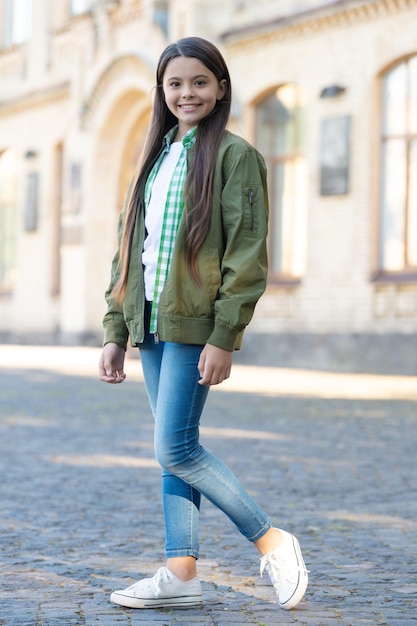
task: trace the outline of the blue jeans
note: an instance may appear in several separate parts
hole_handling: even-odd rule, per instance
[[[162,468],[162,484],[166,539],[166,557],[199,556],[198,523],[201,494],[226,514],[244,536],[253,542],[262,537],[271,527],[269,519],[253,500],[229,468],[199,444],[199,422],[210,388],[198,385],[199,375],[197,365],[203,346],[164,342],[155,344],[153,335],[147,333],[143,344],[139,347],[147,392],[155,422],[154,444],[156,458]]]

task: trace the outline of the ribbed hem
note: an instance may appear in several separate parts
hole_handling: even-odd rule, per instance
[[[243,330],[238,331],[230,327],[217,324],[215,325],[213,320],[209,318],[190,318],[160,314],[158,320],[158,332],[161,340],[164,341],[188,344],[203,345],[209,343],[229,351],[240,349],[242,341]]]

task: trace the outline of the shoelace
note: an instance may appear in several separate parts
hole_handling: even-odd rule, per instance
[[[172,582],[172,575],[168,569],[164,567],[161,567],[154,576],[151,581],[152,590],[157,598],[161,593],[160,583]]]
[[[299,571],[306,572],[309,571],[304,568],[290,566],[288,562],[284,559],[279,557],[276,553],[272,552],[261,557],[260,564],[260,575],[262,576],[265,569],[266,569],[271,579],[273,585],[276,591],[276,593],[285,581],[289,582],[293,584],[296,583]]]

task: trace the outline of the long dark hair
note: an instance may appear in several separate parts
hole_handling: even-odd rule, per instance
[[[153,164],[160,153],[163,139],[166,133],[177,124],[177,119],[166,106],[163,90],[163,79],[168,63],[173,59],[180,56],[196,58],[206,66],[215,76],[218,82],[225,80],[225,93],[221,100],[218,100],[213,111],[198,124],[192,162],[188,172],[184,190],[187,231],[186,248],[186,255],[191,274],[198,285],[200,278],[197,265],[197,253],[207,233],[212,209],[214,172],[218,149],[229,119],[231,103],[231,83],[228,69],[221,53],[210,41],[197,37],[187,37],[167,46],[159,60],[156,76],[156,89],[151,120],[141,165],[129,197],[123,225],[119,251],[119,261],[120,275],[111,295],[120,303],[124,297],[128,278],[129,262],[138,204],[143,193],[147,177]]]

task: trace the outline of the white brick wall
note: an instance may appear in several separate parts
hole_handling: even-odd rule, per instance
[[[400,287],[381,288],[371,283],[376,231],[377,158],[378,116],[378,76],[387,65],[417,50],[415,27],[417,23],[417,4],[412,2],[408,9],[404,2],[403,11],[385,12],[375,17],[351,18],[333,26],[314,22],[309,29],[276,30],[257,37],[247,34],[229,41],[227,55],[237,96],[242,107],[249,108],[254,98],[272,86],[288,82],[298,83],[304,95],[306,111],[307,141],[305,151],[309,166],[308,264],[306,274],[298,288],[272,287],[258,308],[254,328],[261,330],[272,328],[279,331],[332,332],[374,332],[388,329],[407,332],[417,327],[415,303],[417,284]],[[347,196],[320,197],[319,192],[319,175],[320,125],[323,118],[346,114],[352,117],[351,140],[350,191]],[[333,100],[320,100],[319,95],[322,88],[333,83],[346,87],[346,93]],[[381,305],[386,289],[390,295],[390,304]],[[250,76],[252,80],[242,80],[242,76]]]
[[[229,63],[238,115],[232,122],[232,129],[253,140],[252,103],[271,87],[291,81],[299,84],[305,108],[306,130],[305,154],[308,170],[307,270],[299,285],[271,285],[259,303],[252,326],[253,331],[362,333],[371,332],[414,332],[417,327],[417,283],[375,284],[369,279],[374,268],[378,177],[378,76],[389,64],[416,51],[417,0],[345,3],[346,15],[336,21],[329,5],[314,15],[300,17],[272,28],[243,32],[222,40],[222,32],[278,17],[318,5],[317,0],[242,2],[197,0],[193,3],[171,0],[170,39],[187,34],[207,36],[217,41]],[[125,178],[121,170],[132,135],[139,137],[140,122],[149,117],[154,69],[160,53],[167,41],[158,26],[150,22],[152,1],[124,0],[108,11],[104,2],[99,13],[81,16],[71,21],[65,10],[66,0],[34,0],[36,18],[34,38],[27,45],[0,53],[0,152],[11,147],[20,155],[23,174],[27,165],[23,156],[28,149],[35,149],[39,156],[37,163],[41,179],[39,231],[29,234],[23,232],[24,177],[16,213],[18,237],[17,284],[12,294],[0,298],[0,332],[48,332],[56,327],[73,332],[100,332],[104,304],[103,295],[116,242],[115,230]],[[352,117],[351,140],[350,189],[348,196],[321,197],[319,193],[320,124],[324,118],[346,114]],[[57,144],[62,142],[64,158],[62,234],[72,225],[78,229],[78,239],[62,247],[61,299],[51,294],[53,251],[53,218],[56,184],[53,155]],[[69,217],[65,212],[70,200],[69,170],[74,161],[82,166],[82,207],[80,215]],[[322,88],[336,83],[346,87],[346,93],[332,101],[318,98]]]

